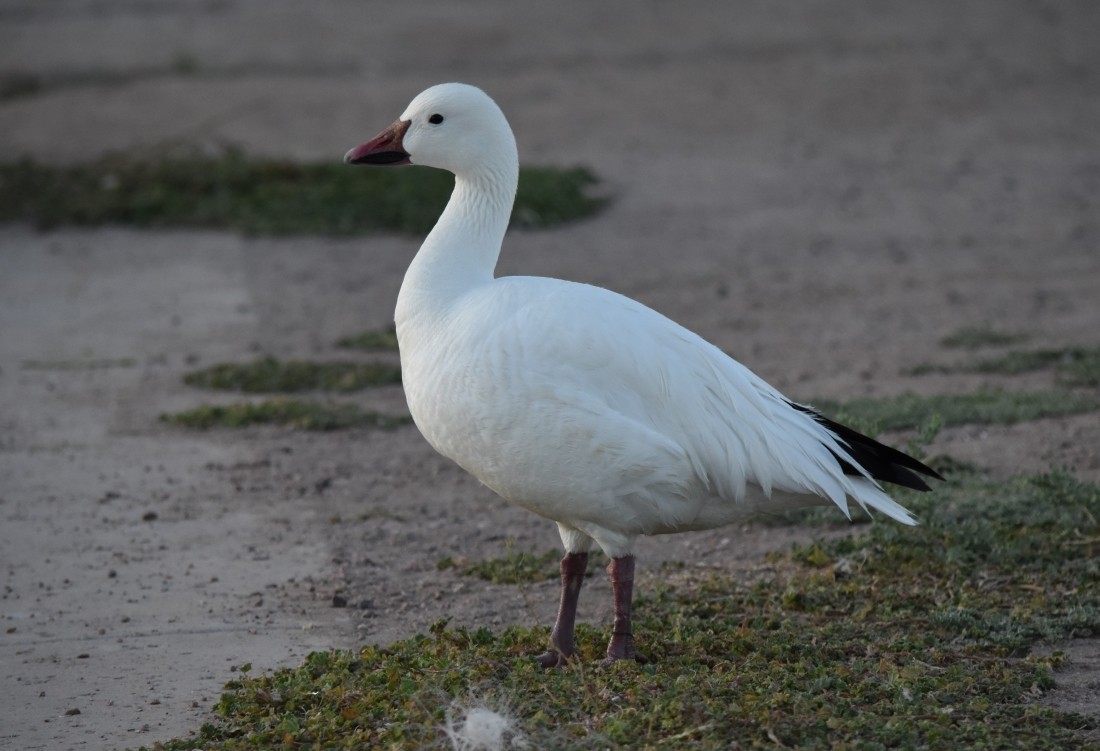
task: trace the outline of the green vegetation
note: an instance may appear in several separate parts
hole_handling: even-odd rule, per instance
[[[945,427],[967,424],[1010,424],[1042,418],[1089,412],[1100,409],[1100,404],[1094,396],[1062,391],[1036,392],[1012,392],[988,388],[972,394],[919,396],[911,393],[892,398],[880,399],[858,399],[841,402],[830,400],[818,400],[813,403],[814,407],[832,419],[869,432],[914,429],[923,426],[931,416],[938,416]]]
[[[1027,656],[1033,644],[1100,633],[1100,488],[1057,473],[992,484],[962,467],[940,467],[952,481],[936,494],[908,494],[903,499],[922,519],[922,527],[874,523],[862,537],[804,546],[773,556],[775,577],[747,585],[715,572],[667,571],[642,583],[635,611],[640,649],[655,661],[595,669],[607,640],[606,628],[580,624],[577,636],[583,659],[566,670],[541,671],[529,656],[546,648],[547,628],[450,629],[441,621],[425,633],[386,647],[315,653],[301,666],[230,682],[218,705],[219,721],[204,726],[196,738],[166,743],[164,749],[451,748],[440,730],[448,710],[475,697],[513,717],[532,749],[707,749],[787,747],[811,749],[939,748],[1056,750],[1092,748],[1081,736],[1100,727],[1097,720],[1044,708],[1036,702],[1053,684],[1053,672],[1064,658]]]
[[[213,156],[195,153],[144,159],[115,154],[82,165],[52,166],[29,160],[0,165],[0,221],[29,221],[42,228],[70,225],[122,224],[143,227],[194,227],[235,230],[250,234],[277,235],[299,234],[346,235],[388,231],[423,234],[434,225],[450,193],[454,178],[442,171],[421,169],[367,169],[346,167],[335,154],[331,163],[311,164],[248,157],[236,150]],[[604,201],[589,194],[597,179],[584,168],[523,167],[512,220],[514,226],[540,228],[588,217],[603,207]]]
[[[970,365],[959,366],[955,370],[963,372],[994,373],[1010,375],[1052,368],[1057,372],[1061,382],[1068,386],[1100,386],[1100,347],[1067,347],[1059,349],[1045,349],[1026,351],[1011,351],[999,357],[980,360]]]
[[[563,554],[560,550],[551,549],[540,555],[510,549],[504,558],[471,561],[464,559],[444,558],[436,563],[438,570],[455,569],[472,576],[497,584],[519,584],[557,578],[560,572],[559,562]]]
[[[10,70],[0,74],[0,101],[4,101],[42,95],[64,89],[92,86],[104,87],[124,85],[144,79],[172,76],[193,76],[203,74],[209,77],[223,77],[239,73],[242,69],[238,67],[214,69],[201,69],[198,61],[189,56],[180,55],[167,65],[143,67],[135,69],[120,70],[98,69],[77,70],[44,74],[27,71]],[[271,68],[264,68],[269,73]]]
[[[41,92],[45,87],[40,77],[29,73],[8,73],[0,76],[0,101],[4,101],[32,96]]]
[[[438,622],[427,632],[385,647],[314,653],[300,666],[253,677],[245,665],[216,705],[219,718],[191,738],[158,745],[167,749],[451,749],[442,727],[473,698],[510,716],[530,749],[708,749],[781,747],[815,749],[943,748],[1057,750],[1094,748],[1100,720],[1046,709],[1040,703],[1064,657],[1031,655],[1034,645],[1100,634],[1100,488],[1057,473],[992,482],[973,467],[940,457],[932,462],[948,479],[930,494],[898,491],[898,498],[922,520],[915,529],[886,521],[862,526],[860,536],[800,546],[769,556],[775,574],[750,584],[721,573],[671,566],[639,580],[635,611],[639,648],[655,661],[596,669],[608,637],[606,624],[580,624],[576,632],[581,659],[565,670],[542,671],[531,658],[548,644],[547,625],[468,630]],[[921,453],[942,426],[970,423],[1009,423],[1100,409],[1096,396],[1065,391],[1026,393],[987,390],[967,395],[915,396],[816,403],[822,411],[863,431],[911,429],[918,433],[909,449]],[[380,416],[349,405],[320,405],[280,398],[259,404],[210,407],[162,419],[199,428],[270,422],[317,430],[361,424],[393,428],[409,418]],[[347,363],[284,363],[270,358],[246,366],[219,366],[188,375],[188,383],[208,388],[273,391],[354,389],[361,376]],[[436,566],[500,584],[523,584],[557,578],[560,550],[530,555],[508,547],[503,557],[478,561],[444,558]],[[389,332],[370,332],[340,341],[339,346],[387,350]],[[1086,377],[1097,366],[1085,355],[1036,356],[1037,368],[1082,363]],[[835,509],[812,510],[814,520],[838,519]],[[1025,366],[1007,361],[994,372]]]
[[[200,388],[255,393],[292,393],[308,391],[351,392],[374,386],[400,383],[400,367],[384,363],[281,361],[271,356],[246,364],[221,364],[189,373],[183,377],[186,384]],[[161,420],[178,426],[201,429],[219,428],[239,428],[260,424],[271,424],[310,430],[333,430],[360,427],[391,429],[412,422],[409,415],[386,415],[360,408],[354,404],[326,403],[279,397],[258,403],[247,402],[228,405],[204,406],[178,413],[161,415]]]
[[[992,329],[980,327],[965,327],[941,340],[941,345],[945,347],[972,350],[992,346],[1002,346],[1020,343],[1029,339],[1028,334],[1008,332],[1000,332]]]
[[[1024,350],[1013,350],[997,356],[966,363],[950,365],[928,364],[919,365],[910,371],[910,375],[921,375],[929,373],[978,373],[1002,375],[1013,375],[1041,370],[1052,369],[1057,373],[1060,382],[1069,387],[1094,387],[1100,385],[1100,347],[1075,347],[1054,349]]]
[[[383,363],[284,361],[271,357],[266,357],[247,364],[220,364],[189,373],[184,378],[185,384],[206,389],[259,393],[315,391],[351,392],[374,386],[397,384],[401,382],[400,366]]]
[[[136,367],[138,361],[133,358],[124,357],[120,358],[85,358],[50,360],[39,360],[33,359],[23,361],[22,368],[26,370],[61,371],[72,371],[95,370]]]
[[[341,338],[336,343],[337,348],[356,349],[368,351],[397,351],[398,345],[395,327],[391,326],[386,329],[367,330],[358,334]]]
[[[411,422],[411,418],[406,415],[393,416],[362,409],[353,404],[316,403],[280,397],[257,403],[241,403],[223,406],[204,406],[177,413],[161,415],[161,420],[174,425],[200,429],[223,428],[240,428],[253,425],[270,424],[303,429],[324,431],[357,427],[370,427],[384,429],[392,429]]]

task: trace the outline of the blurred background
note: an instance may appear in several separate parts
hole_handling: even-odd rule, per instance
[[[553,273],[609,285],[627,263],[661,287],[670,272],[717,280],[726,292],[751,295],[757,281],[773,284],[770,294],[787,299],[801,291],[783,284],[788,270],[812,260],[838,286],[866,259],[902,261],[945,255],[954,265],[926,296],[959,296],[944,281],[983,272],[993,259],[1026,274],[1058,257],[1096,246],[1098,89],[1097,12],[1089,2],[839,3],[698,3],[687,9],[658,3],[533,5],[490,2],[390,4],[348,2],[12,2],[0,12],[0,158],[61,166],[92,162],[108,153],[143,161],[185,146],[218,153],[230,147],[252,156],[338,165],[341,155],[393,120],[417,91],[454,78],[481,86],[499,101],[516,130],[524,164],[589,167],[613,200],[597,228],[541,252],[535,239],[504,254],[503,272]],[[1016,289],[969,312],[937,305],[911,326],[938,335],[957,317],[1024,320],[1045,316],[1058,289],[1044,288],[1021,299]],[[849,365],[852,352],[831,360],[828,348],[838,343],[820,334],[800,341],[817,364]],[[882,338],[881,319],[901,315],[889,302],[860,308],[869,337]],[[768,316],[805,316],[789,322],[791,331],[819,320],[806,306],[784,306]],[[731,331],[719,344],[734,347],[729,309],[713,325]],[[879,341],[889,357],[903,357],[908,346]],[[620,290],[641,295],[645,290],[620,281]],[[743,304],[732,315],[750,315]]]

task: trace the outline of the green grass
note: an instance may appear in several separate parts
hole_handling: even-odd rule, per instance
[[[1050,369],[1056,372],[1061,383],[1070,387],[1091,387],[1100,386],[1100,347],[1089,347],[1073,346],[1054,349],[1022,350],[1012,350],[998,356],[981,359],[972,362],[952,365],[924,364],[911,369],[910,374],[919,375],[930,373],[978,373],[1000,375],[1012,375]]]
[[[7,101],[36,95],[45,89],[44,83],[40,77],[30,73],[12,73],[0,75],[0,101]]]
[[[228,363],[220,364],[189,373],[183,378],[186,384],[200,388],[253,393],[292,393],[306,391],[352,392],[375,386],[397,384],[401,382],[400,366],[382,363],[283,361],[270,356],[249,363],[241,364]]]
[[[94,69],[59,72],[44,75],[27,71],[11,70],[0,74],[0,101],[5,101],[43,95],[65,89],[92,86],[103,87],[120,86],[144,79],[171,76],[192,76],[204,73],[213,77],[231,75],[241,69],[202,70],[197,60],[188,56],[180,55],[167,65],[115,71],[104,69]]]
[[[941,345],[945,347],[972,350],[993,346],[1002,346],[1020,343],[1029,339],[1027,334],[1016,332],[1005,332],[983,327],[964,327],[941,340]]]
[[[374,386],[400,383],[401,375],[399,366],[380,363],[281,361],[271,356],[250,363],[240,364],[220,364],[186,374],[183,380],[189,385],[203,389],[256,393],[276,393],[285,394],[306,391],[351,392]],[[178,426],[198,429],[237,428],[268,424],[302,429],[327,431],[359,427],[390,429],[412,422],[409,415],[385,415],[350,404],[301,400],[282,396],[257,403],[247,402],[228,405],[204,406],[177,413],[161,415],[161,420]]]
[[[386,329],[377,329],[364,331],[358,334],[344,337],[340,339],[335,343],[337,347],[348,349],[355,349],[369,351],[398,351],[398,345],[395,327],[391,326]]]
[[[725,574],[672,568],[640,580],[635,610],[639,648],[656,661],[596,670],[609,634],[603,625],[579,624],[577,637],[582,659],[566,670],[542,672],[530,657],[547,646],[547,625],[485,629],[448,628],[446,622],[390,646],[314,653],[301,666],[231,681],[217,705],[218,717],[194,737],[157,746],[164,749],[450,749],[442,728],[448,714],[476,698],[513,716],[530,749],[712,749],[739,748],[876,749],[881,748],[1084,749],[1100,727],[1098,720],[1051,710],[1037,704],[1063,657],[1029,657],[1032,646],[1100,632],[1100,488],[1058,473],[991,483],[966,465],[939,458],[934,465],[949,478],[931,494],[897,493],[923,522],[916,529],[886,522],[867,525],[862,536],[807,545],[769,556],[776,575],[748,585]],[[824,412],[866,431],[917,429],[921,448],[941,425],[1012,422],[1099,409],[1095,398],[1068,392],[1017,393],[985,390],[977,394],[817,403]],[[254,405],[208,408],[163,419],[202,428],[268,422],[323,430],[363,423],[387,428],[409,421],[342,407],[278,399]],[[558,550],[536,555],[510,549],[503,558],[475,561],[443,559],[436,566],[493,582],[518,585],[557,577]],[[241,389],[240,371],[209,369],[194,385]],[[316,375],[288,377],[280,366],[261,390],[290,390],[305,381],[318,390]]]
[[[1066,347],[1057,349],[1045,349],[1025,351],[1010,351],[999,357],[983,359],[971,364],[958,367],[959,371],[1010,375],[1047,369],[1054,369],[1058,374],[1060,381],[1068,386],[1080,386],[1085,387],[1100,386],[1100,347]]]
[[[318,403],[280,397],[256,403],[241,403],[223,406],[204,406],[178,413],[162,414],[160,419],[170,424],[194,429],[241,428],[256,425],[278,425],[293,428],[324,431],[360,427],[391,429],[410,423],[412,419],[406,415],[385,415],[350,404]]]
[[[301,666],[231,681],[217,706],[218,720],[203,726],[197,737],[163,744],[165,749],[450,748],[440,728],[450,707],[478,699],[513,716],[532,749],[710,749],[783,747],[809,749],[944,748],[1041,750],[1097,748],[1083,739],[1100,726],[1097,720],[1044,708],[1036,700],[1053,685],[1060,652],[1048,658],[1027,656],[1035,643],[1100,634],[1100,488],[1057,473],[992,484],[962,469],[940,493],[904,497],[924,521],[918,528],[876,523],[862,537],[803,546],[772,556],[775,577],[747,585],[720,573],[663,572],[657,582],[640,586],[635,610],[639,648],[656,660],[648,665],[620,664],[609,670],[595,669],[608,637],[606,627],[578,626],[579,663],[565,670],[541,671],[529,656],[546,647],[546,626],[467,630],[438,623],[427,632],[385,647],[314,653]]]
[[[146,228],[189,227],[233,230],[255,235],[286,235],[295,234],[350,235],[388,231],[422,235],[434,225],[450,193],[454,178],[442,171],[423,169],[372,169],[347,167],[336,153],[330,162],[311,164],[248,157],[236,150],[213,156],[198,154],[141,159],[115,154],[81,165],[53,166],[27,160],[0,165],[0,221],[28,221],[43,229],[69,225],[123,224]],[[605,204],[590,193],[597,179],[584,168],[523,167],[511,224],[538,229],[591,216]]]
[[[871,434],[881,431],[916,429],[923,425],[933,416],[937,416],[945,427],[967,424],[1011,424],[1047,417],[1054,417],[1100,410],[1100,402],[1093,396],[1065,391],[1013,392],[996,389],[988,389],[969,394],[952,394],[925,396],[909,394],[883,399],[856,399],[846,401],[820,400],[813,402],[814,407],[831,418]]]
[[[493,558],[476,561],[447,557],[438,561],[436,565],[439,570],[455,569],[465,574],[496,584],[515,584],[530,583],[556,578],[560,575],[559,562],[563,554],[561,550],[551,549],[539,555],[513,549],[509,543],[509,550],[503,558]]]
[[[122,368],[131,368],[137,366],[137,360],[129,357],[119,358],[84,358],[49,360],[30,359],[22,361],[22,368],[26,370],[59,371],[85,371]]]

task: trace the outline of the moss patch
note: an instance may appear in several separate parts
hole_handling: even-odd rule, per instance
[[[224,428],[239,428],[257,425],[277,425],[295,428],[324,431],[357,427],[392,429],[411,422],[411,417],[404,415],[386,415],[360,408],[352,404],[318,403],[286,398],[277,398],[257,403],[242,403],[223,406],[204,406],[181,412],[161,415],[160,420],[181,427],[201,429]]]
[[[983,327],[964,327],[941,340],[941,345],[950,348],[959,348],[971,350],[987,347],[1002,346],[1020,343],[1028,339],[1028,335],[1020,332],[1005,332]]]
[[[998,356],[985,358],[966,363],[946,365],[936,364],[921,364],[908,371],[912,375],[921,375],[929,373],[979,373],[999,375],[1014,375],[1042,370],[1055,370],[1060,382],[1069,387],[1094,387],[1100,385],[1100,347],[1088,347],[1075,346],[1055,349],[1013,350]]]
[[[398,345],[396,332],[394,326],[388,328],[368,330],[357,334],[344,337],[338,340],[335,345],[341,348],[371,351],[398,351]]]
[[[1000,356],[982,359],[972,363],[951,367],[950,371],[1011,375],[1042,370],[1054,370],[1058,375],[1060,381],[1069,386],[1100,386],[1100,347],[1065,347],[1067,348],[1011,351]]]
[[[184,378],[185,384],[206,389],[260,393],[291,393],[305,391],[351,392],[374,386],[397,384],[401,382],[400,366],[383,363],[284,361],[269,356],[251,363],[239,364],[220,364],[187,374]]]
[[[971,394],[921,396],[910,394],[884,399],[858,399],[846,401],[818,400],[813,403],[815,408],[832,418],[866,432],[915,429],[925,424],[932,417],[938,418],[944,427],[966,424],[1010,424],[1042,418],[1089,412],[1100,409],[1100,402],[1093,396],[1065,391],[1033,392],[1013,392],[996,389],[987,389]]]
[[[444,558],[436,563],[438,570],[455,569],[472,576],[497,584],[514,584],[529,583],[557,578],[559,574],[559,562],[563,554],[560,550],[549,550],[540,555],[510,549],[505,557],[478,561],[470,561],[466,559]]]
[[[29,160],[0,165],[0,221],[28,221],[42,228],[70,225],[122,224],[148,228],[189,227],[235,230],[250,234],[279,235],[297,234],[348,235],[387,231],[423,234],[433,226],[449,196],[454,179],[443,171],[423,169],[354,169],[341,164],[336,154],[331,163],[301,164],[287,161],[251,158],[236,150],[216,156],[197,154],[141,159],[115,154],[82,165],[52,166]],[[542,228],[591,216],[605,203],[590,194],[597,179],[584,168],[523,167],[512,219],[512,226]]]
[[[86,358],[47,360],[30,359],[22,362],[22,368],[26,370],[61,371],[85,371],[137,367],[137,359],[124,357],[122,358]]]
[[[531,748],[704,749],[792,747],[811,749],[852,748],[1080,749],[1090,747],[1079,733],[1097,728],[1097,720],[1040,707],[1035,700],[1052,687],[1060,653],[1044,658],[1026,656],[1035,642],[1100,633],[1100,489],[1058,473],[993,484],[961,470],[942,494],[906,497],[925,523],[917,528],[875,523],[862,538],[800,547],[773,557],[779,573],[771,579],[747,586],[720,574],[666,574],[664,582],[637,601],[639,645],[656,662],[595,670],[607,640],[606,629],[580,624],[577,636],[583,659],[567,670],[543,671],[529,658],[547,644],[545,627],[467,630],[438,623],[428,632],[383,648],[313,653],[302,666],[230,682],[218,705],[219,721],[203,727],[198,737],[164,744],[166,749],[353,748],[450,748],[441,729],[448,707],[473,695],[513,716]]]
[[[349,392],[375,386],[401,383],[399,366],[382,363],[284,361],[268,357],[247,364],[220,364],[184,375],[184,383],[200,388],[251,393],[293,393],[305,391]],[[161,415],[161,420],[179,426],[202,429],[221,428],[240,428],[253,425],[270,424],[312,430],[333,430],[357,427],[391,429],[412,422],[409,415],[386,415],[353,405],[278,397],[266,401],[200,407],[178,413]]]
[[[43,74],[28,71],[12,70],[0,73],[0,101],[37,96],[66,89],[92,86],[105,87],[124,85],[144,79],[172,76],[192,76],[200,73],[199,62],[188,56],[182,55],[175,58],[169,65],[142,67],[120,71],[101,69],[84,70]],[[212,77],[234,75],[242,71],[241,67],[202,71]],[[271,68],[265,68],[264,72],[269,73]]]

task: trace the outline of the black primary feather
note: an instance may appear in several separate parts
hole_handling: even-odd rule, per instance
[[[794,408],[809,415],[820,424],[832,432],[848,448],[850,456],[874,479],[921,491],[932,490],[918,474],[944,480],[940,474],[916,459],[898,450],[885,445],[848,427],[829,419],[807,406],[788,402]],[[862,475],[860,471],[848,461],[832,452],[847,475]]]

